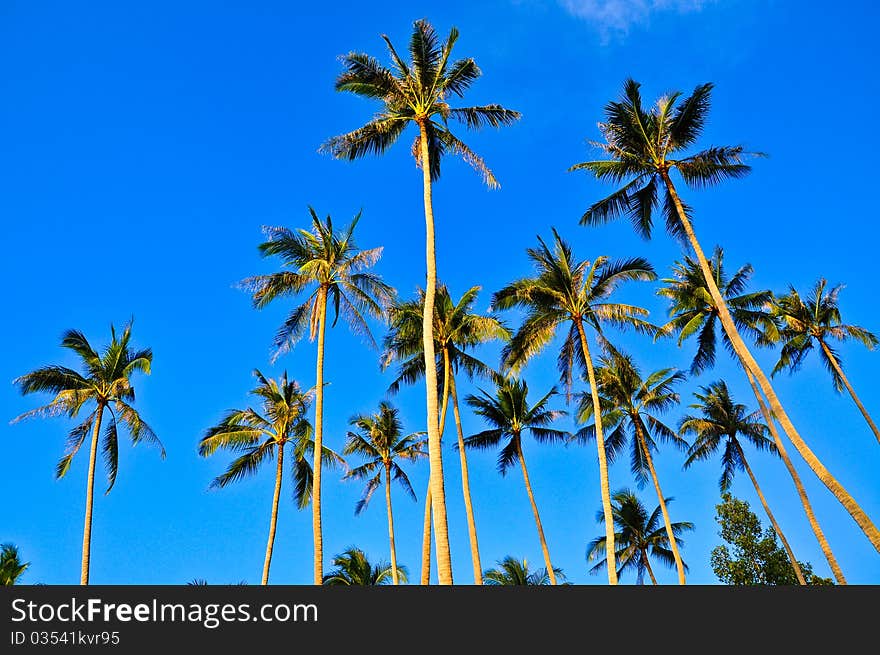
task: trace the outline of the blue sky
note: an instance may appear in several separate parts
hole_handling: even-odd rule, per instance
[[[247,403],[253,367],[313,384],[315,348],[307,341],[270,366],[271,339],[290,304],[255,312],[236,281],[277,267],[257,254],[262,225],[306,226],[308,205],[342,223],[363,209],[357,240],[364,247],[385,246],[377,270],[406,297],[424,280],[421,180],[404,141],[382,158],[342,164],[316,152],[323,139],[365,123],[377,107],[333,91],[339,55],[354,49],[384,57],[383,32],[403,47],[414,19],[427,16],[441,33],[459,27],[458,56],[474,56],[484,73],[466,100],[471,104],[498,102],[524,113],[514,127],[465,136],[497,174],[503,189],[489,192],[464,163],[450,160],[434,190],[439,272],[456,297],[473,284],[482,284],[481,311],[496,288],[530,271],[524,250],[555,226],[583,258],[645,255],[663,275],[681,252],[663,233],[643,242],[624,223],[591,230],[577,225],[580,214],[610,188],[565,169],[589,157],[603,106],[630,76],[642,82],[646,97],[712,80],[718,87],[703,144],[740,143],[768,153],[749,178],[708,191],[683,191],[705,248],[723,243],[729,266],[753,263],[755,288],[809,287],[819,275],[848,285],[841,298],[847,321],[880,330],[880,320],[867,270],[878,240],[869,202],[878,134],[846,125],[854,106],[869,114],[880,98],[872,45],[878,11],[867,1],[837,5],[739,0],[496,0],[478,3],[312,3],[306,10],[284,2],[148,3],[5,2],[0,7],[0,120],[0,204],[6,248],[0,263],[7,315],[0,329],[6,347],[0,366],[0,407],[8,420],[44,399],[20,397],[10,381],[46,362],[74,363],[57,345],[62,331],[75,326],[99,344],[109,338],[109,325],[135,317],[134,339],[155,349],[154,374],[136,379],[139,407],[169,450],[165,462],[150,447],[121,448],[119,477],[111,495],[96,497],[92,553],[93,583],[182,583],[199,576],[215,583],[259,581],[269,517],[272,471],[221,491],[206,490],[231,457],[198,458],[197,439],[226,409]],[[56,419],[0,426],[5,463],[0,492],[7,500],[0,540],[15,542],[32,565],[25,582],[77,583],[87,458],[82,452],[64,480],[52,479],[70,424]],[[880,519],[877,444],[848,397],[836,395],[820,362],[812,359],[797,376],[777,378],[776,389],[810,446],[876,521]],[[584,545],[597,534],[598,474],[595,449],[526,444],[526,457],[553,559],[574,583],[601,584],[607,579],[586,573]],[[493,453],[472,453],[471,478],[484,568],[509,553],[542,566],[539,544],[519,471],[499,477]],[[369,349],[340,324],[327,337],[326,439],[340,449],[350,415],[374,410],[390,381]],[[697,524],[684,549],[692,583],[714,584],[708,554],[719,541],[714,517],[720,463],[706,463],[682,473],[683,454],[666,450],[656,457],[673,518]],[[325,560],[354,543],[375,559],[388,559],[387,530],[381,501],[354,517],[361,485],[329,475],[325,492]],[[852,583],[880,583],[880,556],[822,484],[796,460],[840,565]],[[782,464],[756,453],[750,460],[799,558],[830,575]],[[312,581],[310,512],[297,512],[285,488],[271,581],[296,585]],[[455,451],[445,451],[454,576],[459,583],[473,580]],[[418,578],[422,505],[395,493],[398,559]],[[645,368],[686,367],[694,350],[631,335],[613,335]],[[880,413],[880,394],[872,384],[878,355],[848,344],[841,348],[847,370],[868,409]],[[754,405],[741,373],[722,355],[717,369],[682,386],[684,402],[698,386],[723,377],[743,402]],[[525,370],[536,398],[556,382],[554,353],[548,351]],[[408,429],[422,429],[424,390],[414,387],[396,398]],[[666,315],[654,284],[624,289],[621,299],[645,304],[658,322]],[[632,486],[627,460],[611,467],[612,488]],[[409,469],[421,502],[427,478],[426,463]],[[746,476],[739,477],[733,491],[759,508]],[[464,412],[466,434],[482,429],[479,420]],[[479,355],[495,364],[498,348],[490,346]],[[674,571],[658,570],[662,582],[675,582]],[[640,495],[653,508],[656,498],[648,487]],[[772,353],[758,354],[769,371]]]

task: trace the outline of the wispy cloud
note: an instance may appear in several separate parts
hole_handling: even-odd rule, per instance
[[[633,25],[647,24],[653,14],[674,12],[682,14],[700,11],[705,6],[716,0],[557,0],[568,12],[593,24],[599,32],[605,42],[612,38],[625,36]]]

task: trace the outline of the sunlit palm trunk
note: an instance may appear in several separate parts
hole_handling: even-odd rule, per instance
[[[695,253],[709,291],[725,331],[736,353],[755,377],[770,405],[772,412],[795,447],[816,475],[834,495],[856,522],[877,550],[880,551],[880,532],[846,489],[833,477],[800,436],[781,404],[770,382],[748,349],[737,330],[725,301],[718,288],[708,262],[703,252],[673,184],[667,172],[663,171],[662,176],[675,206],[683,229]]]
[[[819,342],[829,361],[849,392],[852,398],[879,442],[880,442],[880,432],[848,380],[834,355],[825,343],[820,338]]]
[[[779,453],[794,482],[802,504],[812,529],[828,562],[838,584],[843,585],[848,584],[832,552],[829,544],[816,518],[805,489],[795,468],[789,457],[775,425],[775,421],[765,403],[752,374],[748,369],[744,367],[751,386],[759,405],[761,411]]]
[[[87,482],[85,516],[84,522],[81,569],[81,585],[89,585],[90,561],[90,550],[93,504],[93,494],[98,443],[104,406],[99,403],[96,412],[90,448],[90,456]]]
[[[394,585],[399,585],[399,577],[397,563],[392,506],[391,497],[391,471],[390,462],[385,462],[385,489],[388,524],[392,573],[392,580]]]
[[[618,584],[615,550],[614,527],[609,482],[607,456],[605,447],[604,432],[601,423],[601,409],[594,369],[588,344],[581,320],[576,318],[576,323],[586,363],[594,414],[594,418],[600,473],[600,487],[606,535],[606,560],[608,572],[609,584],[614,585]]]
[[[686,582],[684,566],[673,531],[665,500],[659,482],[647,442],[643,433],[639,422],[635,421],[635,430],[640,446],[644,453],[657,495],[671,549],[673,553],[678,575],[678,583],[685,586]],[[647,557],[643,551],[643,555],[647,565]]]
[[[642,550],[642,559],[645,567],[654,586],[659,585],[653,571],[650,565],[649,559],[646,551]]]
[[[771,510],[752,470],[749,465],[745,454],[741,446],[738,441],[734,441],[741,460],[746,471],[753,485],[761,503],[771,523],[774,530],[780,539],[792,565],[800,585],[805,585],[807,584],[799,564],[789,544]]]
[[[552,585],[557,585],[557,580],[553,568],[538,509],[533,493],[529,478],[519,435],[517,434],[515,438],[517,442],[516,448],[519,461],[522,471],[525,485],[534,516],[541,545],[543,556],[550,581]]]
[[[283,475],[283,457],[284,443],[282,442],[277,445],[278,450],[277,461],[275,486],[272,507],[269,533],[263,570],[261,584],[267,586],[275,538],[277,523],[278,511]]]
[[[438,564],[438,582],[442,585],[449,585],[453,583],[447,521],[440,432],[437,420],[438,413],[437,378],[433,331],[434,300],[436,289],[436,265],[434,224],[431,189],[430,156],[425,124],[420,122],[420,144],[426,226],[426,261],[427,269],[423,318],[423,345],[425,364],[428,440],[432,504],[432,517]]]
[[[319,304],[317,355],[316,373],[315,422],[312,505],[313,509],[314,569],[314,585],[321,585],[323,577],[323,542],[321,512],[321,481],[323,442],[323,394],[324,348],[326,321],[327,289],[323,286],[319,292],[317,300]]]

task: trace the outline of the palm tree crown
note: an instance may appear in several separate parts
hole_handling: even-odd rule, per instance
[[[392,582],[392,567],[383,561],[372,565],[364,552],[356,547],[351,547],[333,558],[335,568],[324,576],[322,584],[333,586],[373,586],[386,585]],[[406,567],[400,566],[398,570],[398,575],[403,582],[407,581]]]
[[[30,566],[30,562],[22,562],[17,547],[13,544],[8,543],[0,545],[0,586],[11,586],[16,584],[19,579]]]
[[[546,568],[541,568],[534,570],[530,570],[527,560],[519,560],[511,556],[507,556],[498,562],[496,566],[484,572],[485,584],[493,586],[545,586],[551,584],[550,577]],[[561,580],[566,579],[562,569],[556,567],[554,571],[556,577]]]

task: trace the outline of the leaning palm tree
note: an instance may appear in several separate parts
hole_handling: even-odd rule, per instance
[[[417,20],[408,46],[412,62],[406,63],[393,46],[389,38],[383,35],[393,64],[391,69],[381,65],[373,56],[353,52],[343,57],[344,71],[336,80],[336,89],[380,101],[383,109],[361,128],[330,139],[321,149],[340,159],[355,160],[369,154],[381,154],[398,139],[409,125],[417,126],[419,132],[411,149],[422,174],[426,231],[426,289],[423,316],[423,351],[426,364],[426,396],[429,443],[430,475],[438,556],[439,584],[452,584],[452,572],[449,552],[439,426],[437,387],[432,330],[436,280],[435,234],[431,183],[440,177],[442,156],[448,152],[459,155],[476,169],[490,188],[499,186],[495,177],[483,160],[450,131],[449,119],[460,121],[469,129],[506,126],[519,118],[519,113],[495,104],[473,107],[451,107],[448,103],[451,98],[460,97],[482,73],[472,58],[451,60],[452,49],[458,37],[458,30],[453,27],[442,45],[433,27],[426,20]]]
[[[542,524],[527,470],[522,444],[523,433],[527,431],[540,443],[562,443],[570,436],[565,432],[547,427],[556,419],[567,413],[563,411],[548,409],[549,400],[557,393],[554,388],[531,406],[528,402],[528,386],[526,381],[508,377],[495,376],[496,389],[493,396],[481,389],[480,396],[468,395],[465,399],[470,408],[493,427],[468,437],[464,441],[465,447],[485,450],[496,447],[504,441],[498,460],[498,470],[503,476],[516,463],[520,464],[526,489],[533,513],[548,574],[553,585],[557,582]]]
[[[353,238],[360,214],[342,231],[335,230],[330,216],[321,221],[314,210],[309,208],[312,224],[311,230],[274,227],[264,229],[268,240],[258,246],[262,256],[280,256],[285,270],[271,274],[254,276],[243,281],[241,285],[253,292],[253,305],[261,309],[276,299],[310,292],[305,301],[292,310],[275,337],[276,357],[290,349],[308,330],[311,341],[317,337],[317,348],[314,438],[317,450],[323,451],[324,345],[328,304],[333,310],[332,328],[341,315],[353,331],[375,346],[366,318],[381,318],[393,295],[393,290],[376,275],[369,270],[381,256],[382,248],[359,250]],[[323,542],[321,497],[322,481],[321,457],[314,462],[312,499],[314,554],[314,584],[320,584],[323,576]]]
[[[493,340],[508,340],[511,332],[497,318],[474,313],[473,308],[480,290],[479,286],[470,287],[455,303],[445,285],[438,283],[434,307],[434,337],[438,376],[442,381],[439,423],[442,438],[450,395],[456,428],[460,463],[462,474],[462,490],[467,520],[475,584],[482,585],[482,573],[474,512],[470,489],[468,465],[463,442],[464,438],[455,376],[462,371],[469,379],[490,377],[491,369],[467,351]],[[390,393],[396,393],[403,384],[412,384],[424,377],[424,363],[422,329],[422,315],[425,293],[420,289],[415,300],[401,301],[394,304],[389,312],[390,330],[385,339],[382,365],[385,369],[394,362],[399,362],[395,379],[389,388]],[[423,541],[422,584],[428,584],[430,571],[431,517],[430,509],[431,497],[429,481],[426,499]]]
[[[751,170],[745,159],[749,154],[741,145],[712,147],[689,155],[684,152],[696,143],[706,123],[713,85],[709,83],[698,86],[691,95],[683,99],[678,91],[661,97],[651,109],[643,108],[639,83],[629,79],[625,84],[623,98],[605,105],[606,119],[600,125],[605,142],[598,145],[610,158],[577,164],[570,170],[586,170],[600,179],[618,183],[625,182],[621,188],[588,208],[580,222],[586,225],[598,225],[628,214],[635,231],[647,239],[651,236],[655,211],[661,205],[667,230],[674,238],[686,240],[693,250],[719,319],[734,351],[753,375],[768,400],[772,412],[794,445],[813,471],[847,510],[876,548],[880,551],[880,531],[851,496],[823,465],[799,434],[785,411],[770,382],[742,339],[730,310],[715,280],[709,263],[695,234],[689,209],[679,196],[671,175],[676,170],[686,185],[695,188],[712,186],[727,179],[742,178]]]
[[[108,477],[107,494],[112,489],[118,473],[118,423],[128,430],[133,446],[142,441],[157,445],[164,460],[165,451],[155,434],[133,406],[135,393],[131,378],[138,371],[149,375],[153,356],[151,349],[133,349],[130,344],[132,323],[128,322],[119,336],[111,324],[111,341],[100,353],[93,348],[83,333],[76,330],[65,331],[60,346],[74,352],[81,361],[82,373],[60,365],[45,366],[14,380],[22,394],[45,392],[56,394],[49,404],[20,415],[14,422],[28,418],[64,415],[76,419],[84,407],[89,406],[91,411],[84,420],[71,430],[67,439],[66,452],[56,466],[56,477],[61,478],[68,472],[72,461],[91,432],[91,437],[82,550],[81,585],[89,584],[94,481],[101,426],[105,429],[101,447]]]
[[[651,556],[671,569],[677,565],[676,558],[670,547],[671,543],[666,529],[659,526],[662,507],[658,507],[650,514],[633,491],[623,489],[613,495],[614,518],[616,529],[615,538],[618,572],[619,577],[627,570],[635,570],[638,585],[644,584],[644,574],[647,572],[654,586],[658,584],[650,562]],[[607,559],[602,557],[605,547],[605,536],[592,539],[587,548],[587,561],[599,560],[590,570],[594,575],[607,565]],[[677,522],[672,524],[672,530],[678,544],[683,545],[681,534],[694,529],[691,522]],[[604,521],[604,512],[600,509],[596,516],[597,523]],[[668,497],[663,500],[664,504],[670,503],[675,499]]]
[[[655,328],[645,320],[647,309],[609,301],[610,296],[623,282],[635,280],[655,280],[656,276],[650,263],[640,257],[611,263],[606,257],[598,257],[593,262],[576,260],[570,247],[553,229],[554,241],[552,249],[539,237],[539,248],[529,248],[526,253],[536,267],[536,276],[515,281],[493,295],[492,308],[505,309],[520,307],[527,311],[524,322],[503,351],[504,363],[514,371],[520,370],[527,361],[546,347],[563,324],[569,328],[558,357],[558,366],[566,391],[570,395],[575,361],[586,375],[590,387],[595,415],[601,415],[597,383],[586,332],[588,327],[601,336],[604,323],[620,327],[632,327],[643,332],[652,332]],[[599,463],[601,492],[605,515],[609,584],[616,584],[616,567],[614,563],[614,529],[609,487],[604,432],[600,421],[595,430]]]
[[[639,487],[643,487],[649,476],[655,488],[670,550],[677,570],[679,584],[686,584],[685,567],[678,548],[673,527],[662,491],[651,453],[657,449],[657,441],[661,440],[686,450],[689,444],[658,417],[678,404],[680,398],[674,387],[686,378],[681,372],[668,368],[659,370],[644,378],[630,355],[622,353],[606,342],[606,353],[600,360],[596,372],[602,415],[602,426],[608,433],[606,444],[610,461],[630,440],[631,448],[631,470]],[[595,418],[591,394],[581,393],[578,419],[584,423]],[[580,440],[595,438],[595,423],[583,427],[575,436]]]
[[[351,419],[349,423],[357,429],[348,433],[343,455],[356,454],[366,459],[366,463],[350,470],[344,477],[367,481],[363,496],[356,506],[356,514],[360,514],[367,506],[374,492],[382,483],[384,478],[393,585],[399,585],[391,495],[391,479],[395,479],[412,499],[417,500],[409,479],[397,460],[415,460],[426,455],[424,433],[418,432],[404,435],[398,410],[383,400],[377,413],[370,415],[360,415]]]
[[[697,335],[698,347],[690,368],[692,374],[699,374],[713,367],[716,359],[717,313],[698,263],[688,256],[673,266],[673,276],[663,280],[664,286],[657,293],[669,299],[671,319],[658,331],[658,337],[677,334],[679,346],[692,335]],[[751,265],[741,266],[731,277],[724,270],[723,249],[716,247],[710,263],[714,278],[730,310],[732,317],[741,333],[749,334],[758,345],[769,345],[777,336],[777,327],[766,307],[773,297],[770,291],[747,292],[746,288],[753,272]],[[727,349],[743,367],[779,455],[783,461],[794,483],[809,523],[839,585],[847,583],[816,517],[805,488],[780,436],[771,413],[764,400],[753,374],[733,350],[726,333],[722,331],[720,335]]]
[[[30,566],[30,562],[22,562],[17,547],[13,544],[8,543],[0,545],[0,586],[11,586],[17,584],[19,579]]]
[[[741,439],[747,440],[755,449],[777,454],[776,446],[768,435],[768,428],[762,421],[760,412],[748,413],[745,405],[737,403],[732,398],[725,382],[721,381],[700,388],[701,392],[695,393],[698,402],[690,406],[700,412],[698,416],[685,415],[680,424],[681,434],[693,434],[695,439],[689,450],[684,467],[688,468],[697,461],[710,459],[721,450],[722,474],[719,481],[721,494],[728,492],[737,470],[745,470],[751,481],[769,519],[780,539],[793,566],[800,584],[805,585],[806,581],[794,554],[771,510],[751,468],[741,444]]]
[[[275,459],[276,469],[269,532],[262,574],[261,584],[267,586],[275,539],[280,495],[284,476],[284,450],[289,445],[293,450],[292,471],[295,491],[294,498],[300,510],[307,506],[312,496],[313,468],[309,460],[314,458],[315,443],[312,426],[307,417],[313,391],[303,391],[296,381],[288,379],[285,371],[278,381],[266,378],[258,369],[253,373],[259,383],[250,393],[260,399],[260,411],[251,407],[230,410],[218,424],[208,429],[199,444],[199,454],[205,458],[220,449],[243,453],[232,461],[227,470],[212,482],[211,487],[221,488],[256,473],[263,463]],[[328,465],[341,464],[341,458],[325,446],[322,459]]]
[[[498,562],[496,566],[483,572],[487,585],[498,586],[545,586],[551,584],[551,578],[546,568],[530,570],[527,560],[519,560],[511,556],[507,556]],[[564,580],[565,576],[561,568],[554,568],[553,573],[556,580]]]
[[[775,299],[772,305],[772,312],[782,325],[779,334],[781,345],[780,358],[774,369],[773,375],[782,370],[797,371],[810,351],[817,345],[823,362],[831,373],[835,390],[839,392],[846,388],[879,442],[880,432],[843,371],[839,355],[828,342],[830,338],[842,342],[852,339],[858,341],[872,351],[878,344],[878,337],[863,327],[842,323],[838,299],[843,284],[826,291],[827,280],[819,279],[804,301],[794,287],[789,287],[788,293]]]
[[[335,568],[322,577],[322,584],[330,586],[377,586],[389,584],[392,580],[393,570],[391,566],[383,562],[371,564],[364,552],[356,547],[351,547],[333,558]],[[406,567],[401,566],[396,569],[397,578],[407,583],[407,576]]]

